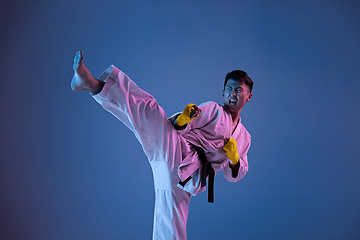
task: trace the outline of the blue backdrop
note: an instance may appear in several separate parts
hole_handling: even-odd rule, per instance
[[[215,204],[207,204],[207,194],[203,193],[191,199],[188,227],[188,239],[237,239],[268,240],[338,239],[347,240],[360,239],[360,195],[359,186],[360,152],[359,148],[360,86],[359,68],[360,64],[359,2],[349,0],[267,1],[263,0],[247,1],[177,1],[173,0],[161,1],[110,0],[96,1],[47,1],[43,0],[23,1],[1,1],[0,14],[1,146],[0,177],[0,240],[125,239],[151,239],[154,198],[152,172],[141,147],[131,132],[120,122],[100,107],[87,92],[71,92],[72,64],[76,51],[84,50],[85,64],[94,76],[99,76],[111,63],[120,68],[142,88],[153,95],[169,116],[183,109],[188,102],[199,103],[210,100],[221,103],[223,80],[226,73],[235,69],[246,70],[254,82],[253,98],[245,107],[241,115],[242,121],[252,136],[252,145],[249,152],[249,173],[237,184],[228,183],[220,173],[215,180]]]

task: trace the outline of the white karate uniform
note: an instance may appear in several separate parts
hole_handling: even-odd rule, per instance
[[[176,131],[172,124],[167,118],[164,111],[153,97],[141,89],[121,71],[112,65],[104,72],[100,78],[105,84],[101,92],[93,96],[96,101],[125,124],[135,135],[141,144],[153,171],[155,194],[155,201],[153,239],[159,239],[168,240],[173,239],[186,240],[186,226],[190,196],[206,189],[200,189],[199,170],[201,163],[195,151],[190,147],[189,143],[203,147],[216,173],[225,167],[224,174],[229,181],[235,182],[239,180],[246,174],[248,167],[246,155],[250,145],[250,136],[240,122],[239,125],[231,136],[231,118],[229,113],[221,106],[211,102],[207,104],[200,105],[203,111],[201,115],[191,122],[184,130]],[[222,148],[225,139],[231,137],[238,141],[238,150],[240,157],[240,169],[237,178],[232,178],[226,155]],[[183,187],[178,184],[180,180],[185,180],[188,176],[192,176],[191,180]],[[205,130],[195,129],[199,127]]]
[[[211,165],[216,174],[224,168],[224,177],[231,182],[236,182],[244,177],[248,170],[248,166],[247,153],[249,149],[251,141],[251,136],[242,124],[240,119],[238,125],[232,134],[232,120],[230,112],[224,107],[214,102],[209,101],[198,106],[203,112],[196,118],[187,124],[186,128],[177,132],[188,142],[194,145],[202,148],[205,152],[207,160]],[[206,187],[201,188],[200,179],[201,181],[200,170],[201,161],[197,157],[193,157],[191,151],[181,163],[178,170],[179,177],[183,181],[192,175],[192,177],[183,188],[179,183],[178,187],[183,189],[195,195],[199,192],[205,191]],[[223,148],[230,137],[236,139],[240,166],[238,174],[234,179],[229,165],[229,160]],[[177,114],[170,118],[171,122],[177,115]]]

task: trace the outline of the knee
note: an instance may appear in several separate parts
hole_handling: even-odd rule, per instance
[[[168,163],[165,161],[153,161],[150,163],[152,168],[154,181],[154,187],[159,189],[170,190],[172,189],[172,172],[170,168]]]

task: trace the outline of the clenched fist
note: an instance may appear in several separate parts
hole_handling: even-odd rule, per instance
[[[238,163],[239,161],[239,157],[237,149],[237,143],[235,139],[231,138],[230,138],[228,142],[224,145],[223,149],[225,150],[226,154],[231,161],[232,159],[232,164],[234,165]]]
[[[188,104],[183,111],[178,117],[176,121],[177,125],[179,126],[183,126],[188,123],[192,121],[194,119],[201,113],[201,109],[199,109],[196,105],[191,103],[192,104]]]

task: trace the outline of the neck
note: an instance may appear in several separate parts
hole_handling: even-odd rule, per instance
[[[237,111],[231,111],[225,106],[230,114],[232,118],[232,121],[233,123],[238,121],[240,118],[240,113],[242,109],[241,109]]]
[[[240,113],[235,113],[231,112],[231,115],[233,123],[237,123],[240,118],[240,115],[239,117]]]
[[[232,121],[233,123],[238,121],[240,119],[240,115],[242,108],[240,110],[236,111],[232,111],[225,105],[222,106],[230,113],[230,114],[232,118]]]

